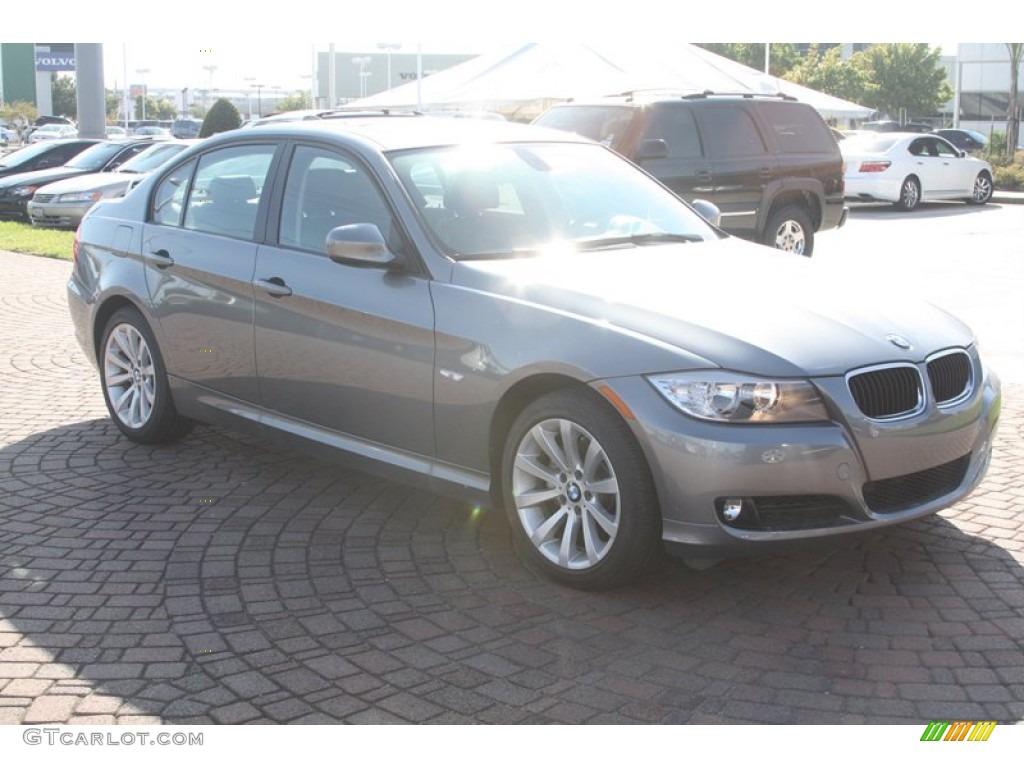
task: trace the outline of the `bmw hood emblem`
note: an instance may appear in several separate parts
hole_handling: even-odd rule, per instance
[[[903,350],[910,350],[912,346],[911,342],[901,335],[895,334],[890,334],[885,337],[886,339],[895,346]]]

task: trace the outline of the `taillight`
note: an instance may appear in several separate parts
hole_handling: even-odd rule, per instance
[[[891,161],[865,161],[860,164],[859,172],[863,173],[880,172],[887,170],[891,166]]]

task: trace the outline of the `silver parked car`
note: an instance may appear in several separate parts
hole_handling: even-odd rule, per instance
[[[36,226],[49,227],[76,228],[88,210],[100,200],[120,197],[124,195],[143,178],[196,141],[170,140],[155,143],[140,152],[134,157],[112,171],[84,175],[58,181],[38,188],[27,205],[31,223]]]
[[[998,379],[982,363],[971,330],[930,304],[837,286],[811,261],[727,237],[652,178],[601,145],[569,134],[509,123],[397,116],[275,124],[221,134],[182,154],[121,200],[97,204],[80,226],[68,298],[79,341],[99,369],[102,390],[115,425],[132,440],[150,444],[182,437],[193,419],[271,434],[470,499],[504,507],[525,557],[553,577],[581,588],[606,587],[630,579],[659,548],[700,558],[745,553],[912,520],[954,504],[979,484],[989,461],[1000,404]]]

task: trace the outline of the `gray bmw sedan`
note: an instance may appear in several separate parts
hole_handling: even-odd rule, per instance
[[[648,175],[600,145],[572,135],[508,123],[395,115],[324,123],[287,123],[224,133],[186,151],[123,198],[93,207],[79,229],[68,299],[80,344],[96,365],[111,418],[128,439],[149,444],[182,438],[194,420],[254,431],[345,458],[360,467],[505,508],[524,557],[554,578],[585,589],[627,582],[662,547],[682,556],[713,559],[907,521],[947,507],[972,492],[987,468],[999,413],[999,380],[985,367],[970,329],[933,305],[824,277],[815,262],[730,238]]]

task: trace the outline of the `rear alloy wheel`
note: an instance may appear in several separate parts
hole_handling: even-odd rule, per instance
[[[991,176],[986,171],[982,171],[976,178],[974,184],[971,197],[967,199],[968,204],[977,205],[983,205],[987,203],[991,200],[993,193],[993,184]]]
[[[186,434],[191,427],[191,422],[178,415],[174,407],[162,359],[151,330],[143,317],[136,309],[125,307],[115,312],[109,320],[104,330],[100,347],[100,371],[103,393],[110,415],[121,432],[135,442],[150,444],[169,442]]]
[[[656,549],[659,538],[659,519],[655,494],[645,458],[627,426],[596,396],[585,390],[563,390],[543,396],[525,409],[511,428],[506,444],[502,470],[503,502],[523,555],[553,579],[584,589],[607,588],[625,583],[645,565]]]
[[[911,176],[906,178],[901,187],[899,200],[894,205],[901,210],[909,211],[913,210],[919,206],[921,194],[920,182],[915,178]]]
[[[814,231],[809,215],[803,207],[795,205],[790,205],[782,208],[772,214],[765,229],[763,243],[777,249],[808,257],[812,256],[814,244]]]

